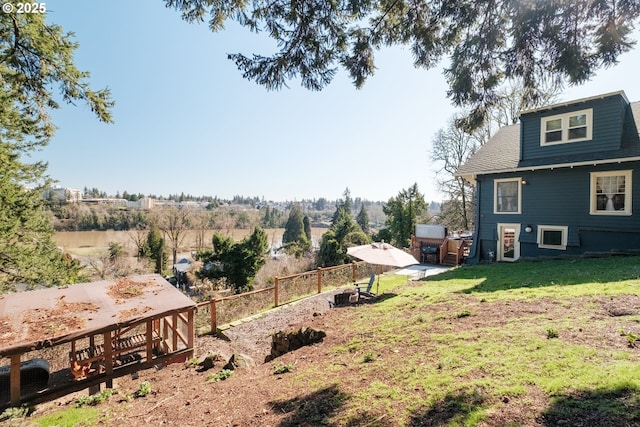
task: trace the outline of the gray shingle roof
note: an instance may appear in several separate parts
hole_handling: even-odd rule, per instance
[[[513,171],[532,168],[543,168],[564,165],[577,164],[584,162],[606,161],[612,159],[636,158],[640,157],[640,140],[639,136],[640,122],[640,102],[630,103],[632,118],[625,123],[625,129],[620,150],[586,153],[564,157],[556,157],[526,161],[520,161],[520,124],[503,127],[483,146],[466,161],[456,172],[456,176],[471,177],[480,175]]]
[[[516,124],[501,128],[492,138],[475,153],[457,170],[456,175],[464,176],[482,174],[512,170],[518,167],[520,151],[520,125]]]

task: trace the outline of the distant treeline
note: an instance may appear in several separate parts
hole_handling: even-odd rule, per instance
[[[49,206],[53,216],[52,221],[53,226],[56,231],[88,231],[95,230],[99,231],[110,230],[127,230],[139,228],[146,228],[149,221],[148,217],[148,213],[140,210],[130,210],[123,208],[101,205],[88,205],[76,203],[71,203],[60,206]]]
[[[162,210],[147,211],[114,206],[76,203],[67,203],[69,204],[49,206],[53,226],[56,231],[95,231],[116,230],[147,229],[149,225],[158,215],[162,215]],[[198,210],[191,215],[194,228],[199,228],[224,230],[253,228],[259,225],[264,228],[283,228],[287,217],[284,211],[268,207],[262,208],[240,209],[226,206],[208,210]]]
[[[294,202],[275,202],[256,197],[234,196],[230,201],[208,196],[197,197],[184,193],[163,197],[163,196],[135,194],[125,191],[110,195],[95,188],[84,187],[84,198],[115,198],[133,201],[148,197],[158,200],[171,200],[179,203],[187,201],[209,202],[207,208],[200,211],[194,221],[195,228],[200,228],[205,222],[208,229],[226,230],[235,229],[249,229],[258,226],[265,228],[284,228],[291,208]],[[50,212],[53,226],[56,231],[91,231],[147,229],[154,216],[159,214],[157,209],[149,211],[110,205],[78,203],[65,203],[58,200],[48,200],[44,202]],[[322,226],[331,221],[337,201],[330,201],[324,198],[296,201],[315,226]],[[379,226],[383,223],[382,202],[372,202],[357,198],[353,202],[353,208],[356,213],[363,204],[367,208],[372,225]]]

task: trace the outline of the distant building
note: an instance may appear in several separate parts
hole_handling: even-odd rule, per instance
[[[145,197],[135,201],[130,201],[127,203],[127,207],[130,208],[138,209],[149,210],[153,209],[155,205],[155,200],[151,198]]]
[[[103,205],[116,206],[127,207],[128,200],[120,198],[85,198],[81,200],[83,203],[94,204],[99,204]]]
[[[47,190],[46,190],[44,194],[44,198],[48,200],[55,199],[61,202],[68,203],[78,202],[83,199],[83,195],[81,190],[65,187],[55,186]]]

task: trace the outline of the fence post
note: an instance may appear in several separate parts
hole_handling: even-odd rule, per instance
[[[354,283],[358,280],[357,275],[357,265],[355,261],[353,262],[352,263],[352,278]]]
[[[322,291],[322,269],[323,268],[319,267],[317,269],[316,275],[317,273],[317,287],[318,293],[321,293]]]
[[[216,305],[216,301],[215,299],[211,299],[210,309],[211,329],[211,334],[216,335],[217,333],[217,320]]]
[[[279,278],[277,275],[274,279],[274,307],[278,307],[278,296],[279,282]]]

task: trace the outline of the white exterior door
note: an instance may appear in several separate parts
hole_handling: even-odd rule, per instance
[[[510,262],[515,261],[520,258],[520,245],[518,239],[520,232],[520,224],[498,224],[497,261],[506,261]]]

